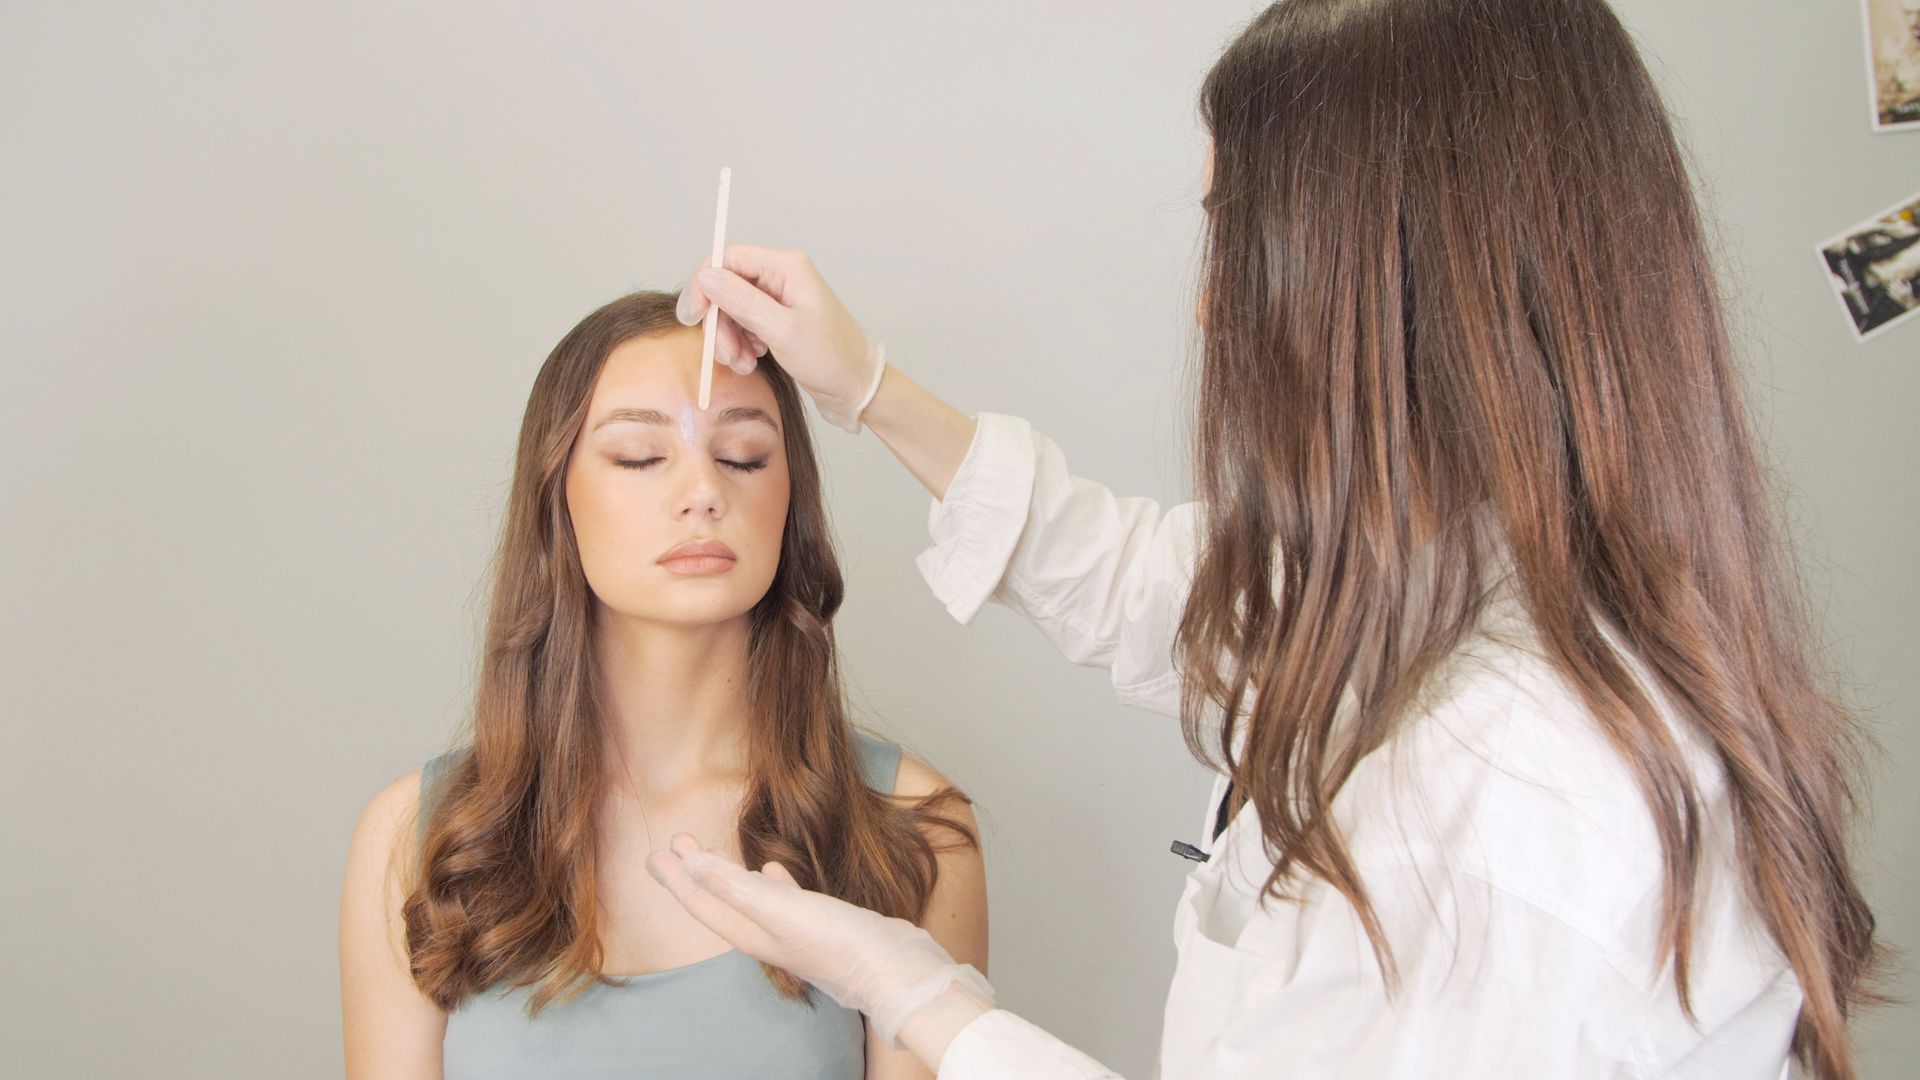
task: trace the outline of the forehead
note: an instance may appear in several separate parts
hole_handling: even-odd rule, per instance
[[[628,407],[670,410],[697,404],[701,365],[702,333],[699,327],[675,327],[657,334],[629,339],[612,350],[596,382],[589,408],[589,421],[610,409]],[[758,406],[777,418],[780,414],[772,389],[759,373],[742,376],[715,362],[709,411],[731,406]]]

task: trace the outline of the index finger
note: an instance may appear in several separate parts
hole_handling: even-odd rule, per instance
[[[734,243],[725,245],[719,267],[732,272],[766,293],[777,302],[785,303],[784,293],[798,270],[811,265],[805,253],[797,250],[777,249],[752,244]],[[712,298],[699,286],[698,273],[714,266],[710,256],[701,259],[690,274],[676,313],[682,323],[689,326],[698,324]]]
[[[769,879],[766,875],[749,870],[727,858],[709,851],[701,850],[684,856],[682,861],[689,875],[699,886],[762,926],[768,918],[776,915],[781,905],[799,891],[797,886],[784,885]]]
[[[654,875],[686,909],[711,930],[744,952],[758,957],[767,950],[772,941],[760,925],[722,898],[705,889],[688,871],[683,857],[671,851],[655,851],[648,856],[647,865]]]
[[[782,303],[787,303],[785,293],[799,272],[812,264],[804,252],[790,249],[778,249],[751,244],[735,243],[725,245],[721,266],[748,280]]]

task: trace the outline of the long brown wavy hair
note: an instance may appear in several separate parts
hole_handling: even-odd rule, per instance
[[[1829,690],[1749,424],[1693,189],[1667,114],[1628,34],[1603,0],[1289,0],[1266,9],[1232,43],[1204,81],[1199,107],[1215,146],[1205,246],[1195,465],[1207,530],[1176,648],[1186,678],[1182,725],[1192,751],[1229,772],[1279,861],[1262,896],[1284,897],[1293,871],[1324,879],[1358,909],[1389,985],[1396,984],[1391,954],[1330,808],[1359,759],[1386,742],[1423,680],[1477,622],[1492,542],[1508,544],[1519,591],[1549,655],[1638,779],[1664,851],[1663,939],[1682,1006],[1690,1012],[1688,966],[1700,853],[1702,795],[1652,697],[1602,635],[1615,634],[1724,767],[1746,892],[1798,977],[1805,996],[1794,1053],[1821,1078],[1854,1076],[1846,1018],[1870,993],[1874,920],[1857,885],[1846,845],[1861,736],[1857,721]],[[1410,556],[1431,530],[1432,592],[1409,598]],[[1350,684],[1360,706],[1335,734],[1335,707]],[[1247,743],[1233,762],[1235,730],[1244,723]]]
[[[639,292],[615,300],[586,317],[554,347],[536,378],[522,421],[511,490],[493,575],[491,607],[471,723],[471,746],[442,778],[427,814],[404,915],[413,979],[443,1009],[489,986],[532,986],[530,1015],[604,980],[596,883],[597,810],[604,781],[604,712],[591,637],[594,598],[583,570],[565,500],[565,469],[588,409],[593,386],[611,351],[629,339],[678,329],[673,292]],[[977,843],[971,829],[942,810],[967,799],[950,787],[918,800],[888,799],[864,783],[838,670],[832,620],[843,599],[843,583],[823,504],[819,471],[797,387],[772,356],[759,364],[780,408],[791,493],[778,569],[768,591],[749,614],[750,781],[737,832],[746,864],[780,861],[802,885],[896,917],[921,919],[937,876],[937,850]],[[764,966],[768,978],[789,999],[804,999],[806,985],[785,971]]]

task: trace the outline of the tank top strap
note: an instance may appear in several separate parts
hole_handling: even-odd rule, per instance
[[[416,821],[416,845],[424,841],[426,828],[431,812],[440,792],[441,782],[465,754],[469,748],[461,748],[438,756],[426,762],[421,769],[421,784]]]
[[[903,750],[899,744],[884,740],[855,729],[863,777],[870,788],[885,794],[892,794],[895,790],[897,772]]]

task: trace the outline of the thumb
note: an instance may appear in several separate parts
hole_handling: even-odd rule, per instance
[[[694,267],[687,286],[680,290],[677,300],[675,314],[678,321],[687,326],[697,326],[701,324],[710,303],[709,299],[700,289],[697,278],[700,270],[710,265],[704,258],[699,264]]]
[[[789,871],[781,864],[777,862],[768,862],[762,869],[763,875],[777,882],[799,888],[798,883]]]
[[[686,326],[699,326],[703,320],[709,301],[699,293],[697,286],[690,286],[681,291],[677,297],[675,314],[677,321]]]
[[[786,338],[786,333],[791,324],[793,312],[732,271],[711,267],[699,271],[696,281],[701,291],[737,323],[770,347],[778,347]]]

